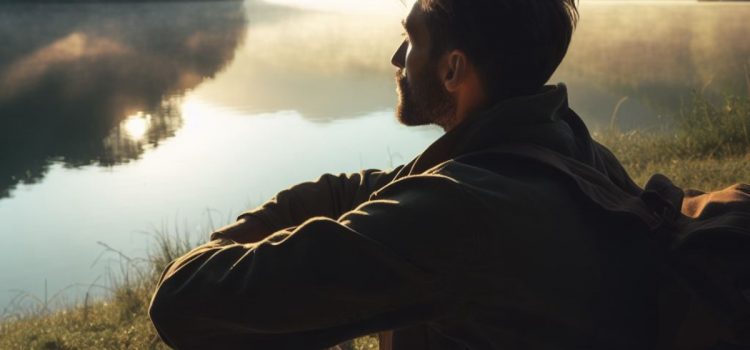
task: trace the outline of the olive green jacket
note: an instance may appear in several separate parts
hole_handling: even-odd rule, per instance
[[[485,112],[474,115],[440,138],[414,160],[391,171],[369,170],[347,175],[323,175],[320,179],[284,190],[263,206],[245,214],[257,217],[279,232],[257,244],[229,244],[217,240],[199,247],[167,266],[150,306],[150,316],[165,343],[180,349],[321,349],[358,336],[393,329],[395,349],[648,349],[654,341],[656,293],[654,247],[641,222],[606,212],[583,197],[563,176],[520,158],[493,156],[493,149],[515,144],[534,144],[597,169],[623,190],[636,194],[640,189],[629,181],[616,159],[605,149],[592,141],[582,121],[568,107],[565,85],[547,86],[540,94],[505,100]]]

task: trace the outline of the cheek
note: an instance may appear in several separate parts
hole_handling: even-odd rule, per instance
[[[412,49],[411,45],[407,44],[407,46],[403,59],[404,68],[402,72],[405,75],[407,75],[407,72],[411,70],[412,65],[411,60],[412,62]]]
[[[420,68],[424,63],[424,59],[421,55],[421,53],[418,49],[414,49],[413,45],[409,45],[405,57],[405,71],[409,73],[413,74],[420,69]]]

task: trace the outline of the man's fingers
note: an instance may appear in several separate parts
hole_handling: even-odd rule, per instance
[[[224,233],[220,231],[215,231],[210,234],[210,239],[211,241],[223,238],[224,237]]]
[[[262,240],[274,233],[266,227],[267,226],[257,219],[243,217],[234,223],[221,228],[210,234],[211,240],[224,238],[225,239],[230,239],[238,243],[254,243]]]
[[[210,234],[210,239],[212,240],[224,238],[232,239],[232,232],[236,232],[240,227],[246,223],[246,219],[242,218],[237,221],[233,223],[223,227],[217,230]]]

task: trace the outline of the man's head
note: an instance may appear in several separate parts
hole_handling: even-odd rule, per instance
[[[398,69],[397,82],[399,92],[398,119],[407,125],[438,124],[448,130],[477,109],[506,98],[535,93],[545,84],[565,56],[577,18],[575,0],[417,0],[404,22],[406,38],[393,57],[392,62]]]

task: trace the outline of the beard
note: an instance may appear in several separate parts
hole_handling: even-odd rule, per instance
[[[423,76],[416,77],[412,76],[416,80],[421,80],[423,83],[411,83],[403,73],[403,69],[399,69],[396,74],[396,78],[398,98],[398,104],[396,110],[396,117],[403,125],[412,126],[434,124],[445,126],[447,122],[454,118],[456,113],[456,104],[455,100],[444,87],[435,72],[434,67],[427,67]]]

